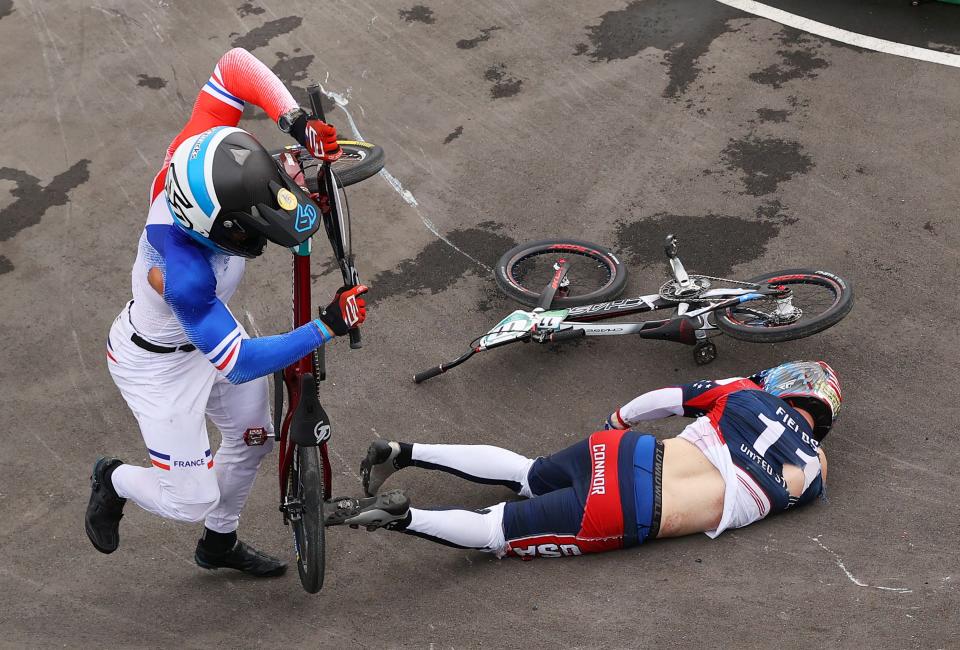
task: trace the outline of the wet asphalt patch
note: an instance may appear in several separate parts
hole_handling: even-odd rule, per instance
[[[630,58],[649,48],[653,48],[664,51],[664,63],[668,68],[669,83],[663,91],[663,97],[675,98],[684,94],[692,83],[696,81],[703,71],[699,65],[699,60],[709,49],[714,40],[725,33],[737,31],[729,26],[728,21],[743,15],[722,4],[697,0],[635,0],[622,9],[604,13],[598,25],[587,25],[586,30],[590,45],[582,42],[575,47],[575,54],[587,54],[592,61],[605,62]]]
[[[251,15],[259,15],[265,13],[265,9],[257,6],[250,2],[246,2],[237,7],[237,15],[242,18]]]
[[[510,97],[520,93],[523,80],[513,77],[507,70],[505,63],[498,63],[487,68],[484,73],[484,78],[488,81],[493,83],[490,89],[491,97],[495,99]]]
[[[402,9],[398,10],[399,17],[407,22],[417,22],[427,24],[434,24],[435,20],[433,10],[425,5],[415,5],[409,9]]]
[[[309,96],[306,87],[310,80],[309,68],[315,57],[311,54],[296,56],[291,56],[284,52],[275,52],[278,60],[271,68],[275,75],[282,80],[300,106],[310,106]],[[334,100],[325,95],[321,95],[321,104],[323,111],[327,115],[337,107]],[[265,113],[257,113],[257,117],[266,117]],[[300,48],[295,48],[294,53],[300,52]]]
[[[793,113],[787,110],[779,110],[762,108],[756,110],[760,123],[781,123],[786,122],[788,117]]]
[[[160,77],[156,77],[141,73],[137,75],[138,79],[137,86],[146,87],[152,89],[162,89],[167,85],[167,81]]]
[[[796,175],[807,173],[813,166],[813,162],[809,155],[805,154],[802,146],[799,142],[769,137],[761,137],[751,134],[746,137],[730,141],[721,154],[728,170],[739,171],[747,194],[761,196],[775,192],[779,184],[788,181]]]
[[[740,217],[710,214],[699,216],[659,213],[634,221],[622,221],[617,224],[615,234],[618,249],[631,265],[645,268],[662,267],[666,273],[667,264],[664,252],[664,241],[667,234],[674,234],[680,242],[679,255],[688,272],[720,276],[729,275],[735,266],[759,258],[765,253],[768,243],[778,235],[783,223],[775,220],[758,221]]]
[[[757,83],[771,86],[778,90],[785,82],[805,78],[809,79],[817,76],[817,70],[828,68],[830,64],[827,60],[818,56],[820,42],[793,28],[784,27],[780,32],[778,37],[784,47],[776,52],[782,60],[748,76]]]
[[[449,144],[461,136],[463,132],[464,128],[462,125],[459,125],[450,133],[444,138],[443,143],[444,145]]]
[[[303,21],[302,17],[296,16],[287,16],[270,21],[252,29],[245,34],[236,37],[231,43],[234,47],[240,47],[251,51],[267,45],[276,37],[289,33],[301,25]]]
[[[368,302],[372,305],[391,297],[404,296],[410,297],[425,294],[436,294],[449,288],[461,278],[469,274],[488,277],[490,273],[444,241],[437,239],[430,242],[413,258],[402,261],[395,269],[378,273],[370,282]],[[488,267],[494,267],[502,254],[517,244],[515,240],[500,232],[503,225],[489,221],[480,223],[476,227],[454,230],[446,234],[446,238],[456,247]],[[489,305],[494,296],[486,295],[480,305]]]
[[[477,45],[490,39],[493,32],[502,29],[498,26],[492,26],[480,30],[480,35],[471,39],[462,39],[456,43],[456,47],[460,49],[471,49],[476,47]]]
[[[39,223],[49,208],[64,205],[69,202],[69,192],[89,180],[88,167],[91,161],[83,158],[66,171],[56,176],[45,186],[40,186],[40,180],[24,171],[7,167],[0,168],[0,180],[12,181],[16,185],[11,194],[15,200],[0,211],[0,241],[9,240],[23,230]],[[14,268],[10,260],[4,257],[0,267],[0,274],[9,272]]]

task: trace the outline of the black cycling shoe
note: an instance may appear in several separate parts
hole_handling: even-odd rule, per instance
[[[123,463],[119,459],[102,457],[95,462],[91,477],[91,493],[85,515],[85,529],[89,539],[97,550],[105,554],[110,554],[119,547],[119,523],[126,500],[118,496],[107,476],[107,472],[111,471]]]
[[[404,522],[409,515],[410,501],[401,490],[393,490],[376,496],[361,499],[346,497],[332,499],[324,503],[325,526],[348,525],[353,528],[364,526],[369,531],[382,527],[389,529],[396,528]]]
[[[383,440],[375,440],[368,448],[367,455],[361,463],[361,474],[364,491],[367,496],[374,496],[387,478],[399,469],[395,461],[400,452],[400,446],[398,442],[390,442]]]
[[[196,564],[202,568],[210,570],[221,568],[234,569],[256,577],[273,577],[283,575],[288,567],[285,562],[259,551],[238,540],[231,549],[223,553],[213,553],[206,549],[201,539],[196,547],[195,558]]]

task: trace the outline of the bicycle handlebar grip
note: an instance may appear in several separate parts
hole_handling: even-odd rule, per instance
[[[417,373],[414,377],[414,382],[419,384],[444,372],[443,368],[440,366],[439,366]]]
[[[562,330],[548,336],[548,341],[553,342],[558,342],[582,337],[586,335],[586,331],[579,328],[572,328],[570,329]]]
[[[352,349],[358,349],[362,348],[362,343],[360,331],[359,329],[353,329],[349,331],[350,347]]]
[[[307,89],[314,117],[325,122],[325,117],[321,102],[322,96],[320,84],[312,84]]]

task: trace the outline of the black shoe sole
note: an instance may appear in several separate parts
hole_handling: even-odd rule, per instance
[[[377,466],[388,462],[393,451],[392,447],[385,441],[374,441],[368,448],[366,457],[361,463],[361,474],[364,493],[367,497],[372,497],[377,494],[369,492],[369,483],[373,469]]]
[[[253,577],[278,577],[284,575],[287,569],[287,565],[283,565],[270,571],[262,573],[253,573],[234,567],[213,565],[195,556],[195,562],[197,566],[205,570],[212,571],[220,569],[227,569],[240,572]]]
[[[109,546],[103,546],[97,542],[89,520],[85,512],[84,528],[89,540],[96,550],[104,554],[110,554],[117,550],[119,543],[119,536],[116,544]],[[90,477],[91,483],[91,490],[94,490],[93,485],[97,480],[102,480],[102,477],[98,479],[96,475],[99,466],[103,460],[107,460],[108,464],[116,459],[111,459],[99,458],[95,463]],[[90,506],[88,501],[88,510]],[[91,501],[93,496],[91,493]]]
[[[104,547],[98,544],[94,539],[94,535],[91,531],[91,527],[87,521],[85,521],[85,531],[91,543],[96,550],[104,554],[110,554],[118,549],[119,544],[112,547]]]

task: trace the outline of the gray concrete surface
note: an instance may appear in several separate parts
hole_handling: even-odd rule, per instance
[[[0,339],[0,410],[0,646],[584,647],[949,647],[958,645],[956,422],[958,222],[957,70],[864,51],[812,37],[704,0],[516,2],[230,2],[0,0]],[[611,408],[643,390],[682,380],[738,374],[796,357],[825,357],[845,380],[845,413],[826,445],[831,458],[829,501],[710,540],[701,535],[572,561],[499,561],[384,532],[330,531],[327,586],[317,597],[302,593],[295,574],[265,582],[198,570],[191,562],[198,527],[173,524],[128,507],[119,552],[105,557],[91,549],[81,526],[90,462],[105,451],[142,464],[147,460],[136,426],[105,368],[104,336],[129,294],[129,272],[145,213],[148,185],[218,56],[239,42],[298,88],[313,78],[344,94],[362,135],[385,146],[390,170],[419,202],[414,209],[380,178],[350,192],[360,270],[375,288],[363,352],[335,344],[324,393],[336,430],[332,451],[336,493],[358,492],[357,462],[372,437],[501,444],[531,455],[558,449],[591,430]],[[498,296],[488,268],[512,242],[554,235],[595,240],[620,250],[634,269],[628,291],[649,290],[664,276],[658,241],[668,231],[680,233],[688,269],[744,275],[798,265],[829,268],[855,282],[858,303],[848,319],[821,336],[764,347],[721,339],[719,359],[704,372],[683,346],[621,338],[554,350],[529,345],[489,354],[429,384],[414,386],[411,373],[454,355],[512,306]],[[276,248],[251,265],[233,311],[265,333],[283,331],[288,322],[288,256]],[[275,554],[293,555],[276,507],[276,468],[270,458],[241,521],[243,538]],[[508,495],[428,473],[410,472],[395,479],[419,505],[487,505]],[[939,9],[941,48],[960,48],[960,13]],[[273,126],[253,113],[244,124],[269,143],[284,143]],[[338,277],[321,269],[315,295],[331,293]],[[870,8],[898,18],[902,4],[874,2]],[[652,424],[657,434],[677,432],[681,421]],[[428,222],[461,252],[435,237]],[[333,121],[348,133],[342,112]]]

